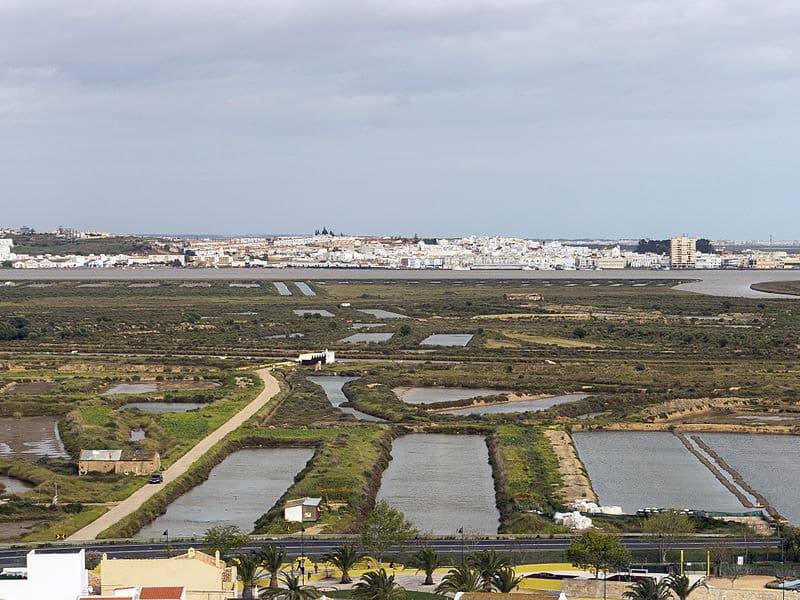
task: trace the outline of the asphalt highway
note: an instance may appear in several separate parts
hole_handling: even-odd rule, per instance
[[[428,546],[443,554],[458,555],[475,551],[492,549],[504,552],[525,552],[564,551],[570,544],[570,538],[479,539],[469,538],[462,540],[458,539],[421,539],[407,542],[395,550],[409,552]],[[68,544],[53,545],[40,550],[48,552],[74,552],[82,548],[86,550],[107,553],[110,558],[143,558],[166,557],[168,553],[168,544],[173,555],[183,553],[190,547],[201,548],[202,542],[184,540],[167,542],[166,538],[158,541],[130,541],[106,543]],[[303,554],[310,557],[319,557],[339,545],[355,542],[352,538],[302,539],[296,536],[272,539],[266,538],[252,541],[243,550],[257,550],[262,544],[271,543],[285,548],[290,558]],[[728,538],[708,536],[697,536],[672,542],[671,548],[688,550],[705,549],[723,544],[730,549],[779,548],[779,538]],[[23,566],[29,547],[10,547],[0,549],[0,567]],[[631,551],[654,550],[659,548],[658,539],[642,537],[623,537],[622,542]]]

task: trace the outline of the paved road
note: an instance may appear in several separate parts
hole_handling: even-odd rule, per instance
[[[270,374],[268,368],[256,371],[265,383],[264,389],[253,401],[222,425],[199,442],[163,472],[165,486],[184,474],[200,458],[227,435],[237,429],[248,419],[256,413],[280,391],[279,382]],[[77,541],[94,540],[103,531],[138,509],[144,502],[163,489],[163,485],[146,485],[90,524],[69,537],[68,541]]]
[[[461,280],[469,281],[492,280],[570,280],[574,281],[679,280],[692,282],[680,285],[677,289],[716,296],[759,298],[794,298],[798,297],[763,293],[750,289],[751,285],[759,282],[800,280],[800,272],[791,270],[701,270],[667,271],[632,270],[572,271],[474,270],[466,271],[440,270],[412,270],[313,268],[256,268],[194,269],[168,268],[146,269],[77,269],[0,269],[0,281],[89,280],[117,280],[121,281],[168,280],[187,281],[191,280],[310,281],[332,281],[345,280],[428,281]]]
[[[505,539],[467,539],[463,542],[459,539],[426,539],[409,542],[402,546],[402,552],[411,552],[429,545],[442,554],[458,555],[463,551],[467,553],[479,550],[492,549],[508,552],[523,552],[564,551],[570,544],[570,538],[541,538]],[[130,542],[107,544],[62,545],[46,550],[50,552],[70,552],[83,547],[88,551],[106,552],[111,558],[146,558],[167,556],[165,540],[153,543],[141,542]],[[244,550],[255,550],[265,543],[273,543],[285,548],[289,556],[299,556],[301,551],[307,556],[318,557],[344,543],[354,543],[352,538],[305,539],[302,543],[298,537],[285,537],[280,539],[252,541]],[[779,548],[779,538],[722,538],[697,536],[674,542],[675,549],[705,549],[712,545],[719,545],[722,539],[727,547],[740,549],[749,548]],[[658,540],[644,537],[626,537],[621,540],[632,551],[655,550],[659,548]],[[0,551],[0,566],[16,566],[24,564],[24,559],[27,549],[15,548]],[[182,553],[190,547],[198,547],[200,542],[174,541],[170,544],[173,553]]]

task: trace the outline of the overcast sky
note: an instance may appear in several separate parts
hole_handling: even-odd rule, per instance
[[[324,225],[338,232],[422,235],[501,234],[535,237],[660,237],[682,233],[731,238],[800,238],[800,3],[795,0],[526,0],[260,0],[256,1],[0,0],[0,225],[51,228],[57,225],[124,232],[245,233],[309,232]]]

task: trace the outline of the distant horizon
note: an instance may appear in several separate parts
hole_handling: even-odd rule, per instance
[[[701,239],[707,239],[712,242],[736,242],[779,245],[783,244],[800,245],[800,238],[788,239],[713,237],[700,234],[678,234],[659,236],[623,236],[617,237],[587,236],[579,237],[525,236],[495,233],[467,233],[454,235],[417,234],[420,239],[458,239],[470,237],[492,237],[524,239],[534,241],[586,242],[591,243],[598,242],[637,242],[641,239],[664,240],[681,235],[687,235]],[[79,232],[95,232],[118,236],[211,239],[258,238],[293,237],[314,236],[314,230],[303,232],[260,233],[233,233],[229,234],[215,233],[161,232],[130,232],[99,229],[83,229],[76,227],[67,227],[62,225],[63,229],[70,229]],[[415,234],[353,233],[343,232],[345,237],[360,237],[413,238]],[[28,225],[16,226],[5,225],[1,228],[18,230],[24,227],[31,227],[36,234],[50,234],[60,226],[55,226],[49,229],[32,227]],[[336,238],[340,233],[334,228]]]

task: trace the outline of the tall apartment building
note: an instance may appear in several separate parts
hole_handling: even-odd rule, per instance
[[[696,260],[696,243],[698,238],[680,236],[671,238],[671,266],[674,268],[694,268]]]

